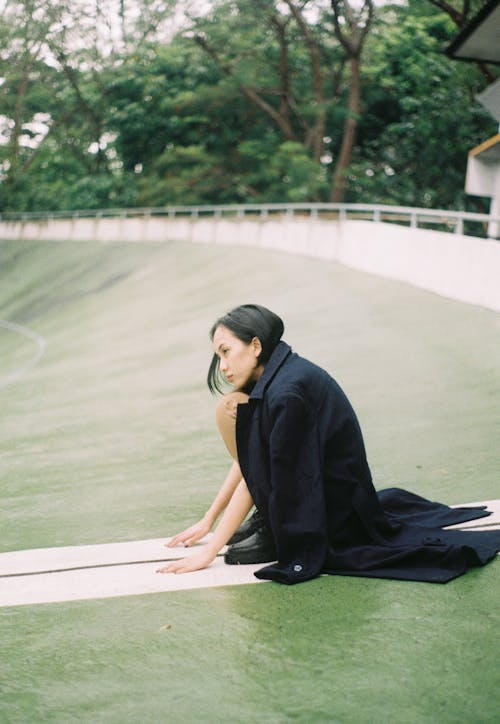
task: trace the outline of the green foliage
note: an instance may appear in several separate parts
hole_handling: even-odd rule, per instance
[[[322,193],[326,195],[328,188],[328,182],[324,168],[318,165],[307,153],[302,144],[294,142],[286,142],[279,145],[273,154],[265,156],[255,147],[259,144],[249,142],[240,145],[239,150],[244,160],[246,156],[247,166],[251,170],[256,164],[256,155],[261,161],[253,174],[258,173],[265,184],[265,193],[258,201],[280,202],[278,201],[302,202],[321,197]]]
[[[12,3],[13,12],[0,18],[0,211],[180,204],[328,200],[331,178],[342,140],[348,89],[344,52],[334,36],[327,4],[317,2],[320,21],[308,26],[321,51],[323,105],[319,106],[314,94],[309,50],[297,24],[288,16],[284,4],[266,0],[251,4],[234,0],[222,0],[193,22],[191,33],[180,33],[164,41],[130,30],[120,49],[100,50],[90,29],[80,28],[83,38],[87,31],[89,44],[70,52],[55,22],[67,4],[35,3],[38,9],[27,18],[28,2]],[[473,98],[487,83],[474,65],[449,60],[443,50],[457,31],[451,20],[425,0],[411,0],[408,5],[381,6],[362,58],[362,101],[353,160],[348,170],[345,200],[457,208],[476,205],[476,200],[466,198],[463,190],[467,152],[496,131],[494,122]],[[319,163],[313,156],[312,133],[322,112],[326,119],[323,157]],[[286,94],[280,70],[285,51],[289,70]],[[145,9],[142,24],[145,28],[151,3],[141,0]],[[277,42],[276,22],[281,23],[284,46]],[[76,13],[73,22],[75,28],[82,18]]]
[[[449,18],[432,10],[424,14],[422,3],[412,3],[421,13],[417,17],[397,8],[389,8],[383,13],[371,43],[365,78],[365,106],[360,125],[355,160],[350,169],[347,201],[361,198],[367,202],[389,203],[427,207],[464,208],[466,199],[463,189],[468,151],[495,132],[495,123],[473,98],[485,85],[484,79],[474,65],[451,61],[442,52],[455,30]]]

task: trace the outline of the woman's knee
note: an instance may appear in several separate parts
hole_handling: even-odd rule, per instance
[[[221,436],[233,459],[237,460],[236,445],[236,435],[235,431],[236,425],[236,416],[238,404],[245,404],[248,400],[248,395],[241,392],[235,391],[227,394],[220,399],[216,407],[216,420]]]
[[[237,409],[238,404],[245,404],[248,400],[248,395],[242,392],[235,391],[228,393],[220,399],[216,407],[216,419],[220,430],[221,426],[234,426],[235,424]]]

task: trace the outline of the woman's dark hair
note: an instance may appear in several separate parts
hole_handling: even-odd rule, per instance
[[[262,351],[257,361],[258,364],[265,364],[281,339],[284,329],[284,324],[280,317],[265,307],[254,304],[246,304],[237,307],[216,320],[210,331],[210,339],[213,340],[216,329],[220,326],[227,328],[241,341],[248,344],[256,337],[260,340]],[[223,386],[224,378],[220,372],[218,355],[214,354],[208,371],[207,380],[208,387],[212,393],[223,392]]]

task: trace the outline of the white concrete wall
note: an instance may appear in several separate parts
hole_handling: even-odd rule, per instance
[[[447,233],[365,221],[333,221],[283,217],[276,219],[183,218],[149,217],[125,218],[57,219],[40,222],[0,222],[0,239],[39,240],[154,242],[175,241],[257,247],[340,262],[350,267],[385,277],[402,281],[447,297],[500,311],[500,244],[494,241]]]

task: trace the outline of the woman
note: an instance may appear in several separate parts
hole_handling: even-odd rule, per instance
[[[172,539],[168,545],[191,544],[206,535],[220,512],[226,510],[210,541],[191,557],[169,563],[159,571],[181,573],[207,567],[234,534],[254,504],[272,535],[272,559],[277,561],[256,572],[257,577],[292,584],[326,573],[444,582],[490,560],[500,547],[500,531],[474,532],[444,529],[440,527],[488,515],[482,508],[452,509],[398,489],[375,492],[366,456],[362,435],[354,410],[338,384],[322,369],[297,355],[281,338],[284,330],[282,319],[260,305],[242,305],[217,320],[209,333],[215,349],[208,376],[209,389],[220,391],[223,377],[235,390],[221,399],[216,412],[220,431],[234,461],[227,478],[204,519]]]

